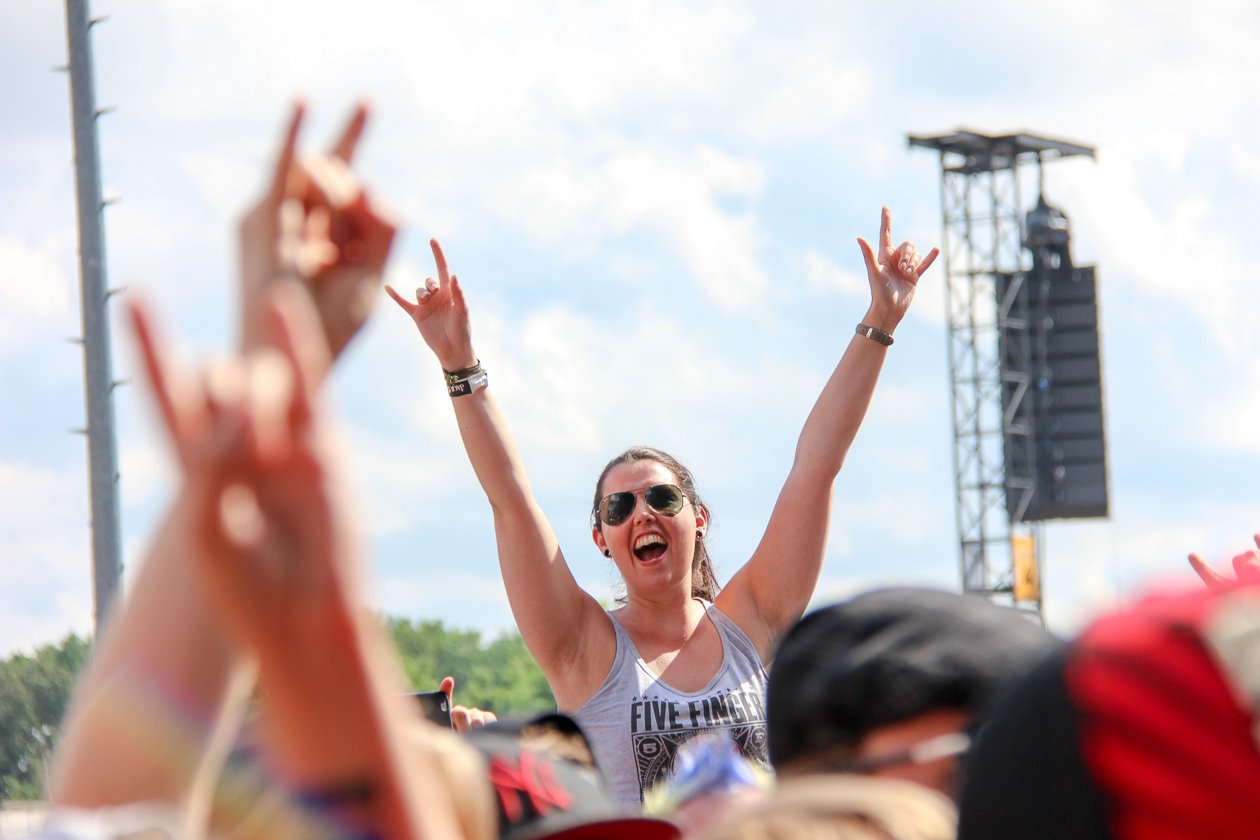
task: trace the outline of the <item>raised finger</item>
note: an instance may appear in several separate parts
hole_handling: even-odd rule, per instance
[[[431,239],[430,243],[438,273],[439,287],[446,287],[449,282],[449,273],[446,259],[439,243],[437,239]]]
[[[126,301],[127,312],[140,351],[146,379],[157,403],[162,422],[172,441],[177,443],[181,436],[179,431],[180,423],[176,400],[171,391],[165,357],[167,351],[157,333],[152,314],[136,296],[130,294]]]
[[[361,101],[356,104],[354,110],[341,135],[334,144],[331,150],[331,155],[348,164],[351,162],[369,115],[369,108],[365,102]]]
[[[879,267],[877,262],[877,258],[869,242],[862,237],[858,237],[857,241],[869,274],[879,274]]]
[[[879,255],[882,256],[888,255],[892,250],[891,241],[891,211],[887,206],[883,206],[881,213],[881,221],[879,239]]]
[[[1229,579],[1217,572],[1197,554],[1191,553],[1188,559],[1193,569],[1199,577],[1210,590],[1218,591],[1226,587],[1229,583]]]
[[[296,143],[300,125],[305,113],[305,104],[299,100],[294,105],[281,150],[277,158],[269,190],[269,196],[278,203],[285,194],[293,168],[296,155]]]
[[[406,312],[410,315],[417,308],[417,304],[410,301],[402,296],[390,285],[386,283],[385,290],[390,297]]]

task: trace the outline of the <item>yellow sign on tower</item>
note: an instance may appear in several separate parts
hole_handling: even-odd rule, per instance
[[[1037,564],[1035,537],[1031,534],[1012,534],[1010,538],[1014,579],[1013,584],[1013,595],[1016,601],[1040,601],[1039,570]]]

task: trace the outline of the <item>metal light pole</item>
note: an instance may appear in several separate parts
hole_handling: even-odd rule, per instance
[[[66,0],[69,72],[75,160],[82,313],[82,340],[85,370],[86,434],[88,449],[93,561],[95,626],[98,638],[119,591],[122,571],[118,491],[118,469],[112,397],[113,387],[105,258],[103,212],[106,204],[102,196],[96,119],[103,113],[96,108],[90,30],[97,20],[90,18],[87,0]]]

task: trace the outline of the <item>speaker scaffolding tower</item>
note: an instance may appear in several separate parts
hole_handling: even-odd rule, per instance
[[[1039,522],[1024,521],[1023,513],[1036,489],[1035,476],[1009,471],[1006,458],[1021,446],[1028,449],[1021,463],[1032,464],[1033,435],[1016,408],[1033,385],[1033,365],[1008,364],[1012,354],[1033,357],[1024,295],[1016,294],[1031,264],[1023,246],[1025,237],[1020,171],[1022,165],[1081,155],[1095,156],[1090,147],[1025,133],[994,136],[961,130],[941,136],[908,136],[909,146],[937,150],[941,163],[940,193],[947,295],[948,363],[950,372],[957,529],[963,590],[1005,601],[1041,615],[1039,575],[1042,546]]]

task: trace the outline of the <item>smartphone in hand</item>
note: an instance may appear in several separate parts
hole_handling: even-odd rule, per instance
[[[411,695],[419,704],[422,712],[429,721],[446,728],[453,728],[450,699],[442,691],[415,692]]]

